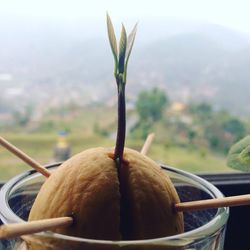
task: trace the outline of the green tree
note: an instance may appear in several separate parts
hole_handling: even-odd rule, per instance
[[[133,138],[135,138],[146,139],[147,135],[151,132],[153,131],[151,130],[153,125],[151,121],[138,121],[135,125],[131,130],[131,132],[133,136]]]
[[[32,105],[28,105],[22,112],[18,111],[13,112],[13,117],[16,124],[22,127],[25,127],[30,121],[32,117],[34,109]]]
[[[243,137],[246,133],[246,129],[244,123],[239,120],[240,119],[234,118],[232,118],[227,121],[223,123],[223,129],[227,132],[228,132],[234,136],[235,140],[236,141],[237,141]]]
[[[210,119],[213,114],[213,110],[211,105],[207,103],[203,102],[202,103],[196,104],[192,103],[188,105],[188,109],[190,113],[198,117],[199,120],[204,121],[208,119]]]
[[[225,138],[225,134],[221,124],[220,122],[214,120],[205,128],[204,135],[208,142],[210,148],[214,151],[226,153],[227,152],[230,145],[232,143],[231,138]]]
[[[157,88],[154,88],[148,91],[144,91],[140,93],[136,102],[136,109],[138,113],[140,121],[150,121],[154,122],[160,120],[162,117],[163,112],[169,102],[167,95],[161,90]]]

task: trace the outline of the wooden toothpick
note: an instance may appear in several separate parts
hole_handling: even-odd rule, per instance
[[[154,133],[150,133],[147,137],[141,150],[141,154],[147,155],[148,152],[153,140],[154,140],[155,135]]]
[[[23,235],[33,234],[36,233],[44,231],[53,229],[59,227],[66,227],[72,225],[73,221],[73,217],[58,217],[60,218],[55,218],[39,220],[20,223],[14,224],[8,224],[0,226],[0,240],[3,239],[9,239],[19,237]]]
[[[250,194],[246,194],[248,195],[242,195],[226,197],[213,199],[201,200],[187,202],[183,202],[175,204],[175,210],[178,212],[201,210],[212,208],[226,207],[239,206],[246,205],[250,205]]]
[[[29,165],[30,166],[40,173],[46,177],[49,177],[51,173],[43,166],[30,157],[22,151],[13,145],[5,139],[4,138],[0,136],[0,144],[8,150],[14,154]]]

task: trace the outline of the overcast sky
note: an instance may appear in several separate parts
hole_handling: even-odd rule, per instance
[[[110,14],[114,22],[121,22],[128,23],[138,21],[143,24],[143,20],[163,18],[188,19],[203,21],[224,25],[238,30],[250,33],[250,1],[246,0],[151,0],[128,0],[124,1],[116,0],[67,0],[0,0],[0,16],[8,20],[15,20],[26,19],[36,21],[67,22],[83,21],[90,20],[100,22],[105,19],[105,14],[107,10]]]

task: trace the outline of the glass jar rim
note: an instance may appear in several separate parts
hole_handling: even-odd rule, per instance
[[[178,241],[180,241],[184,244],[190,243],[193,241],[205,236],[210,235],[216,232],[225,225],[228,219],[229,215],[229,207],[218,208],[214,217],[210,221],[203,225],[187,232],[171,236],[150,239],[138,240],[123,240],[117,241],[107,240],[103,240],[84,238],[55,233],[48,231],[37,233],[34,235],[43,237],[56,238],[62,240],[70,240],[75,242],[84,243],[115,245],[127,245],[134,244],[132,245],[149,244],[156,244],[162,242],[162,241],[171,243]],[[0,190],[0,204],[2,204],[3,208],[0,212],[0,216],[3,222],[6,223],[10,221],[12,223],[18,223],[24,221],[12,211],[8,203],[7,197],[13,187],[18,183],[25,181],[26,178],[31,177],[36,177],[42,175],[34,170],[30,170],[16,176],[12,178],[4,184]],[[194,174],[166,165],[160,164],[163,169],[185,177],[185,178],[192,179],[193,182],[197,184],[205,190],[212,196],[217,198],[224,197],[220,190],[215,187],[215,186],[204,179]],[[58,162],[50,164],[44,166],[49,169],[57,167],[62,163]],[[214,225],[213,229],[209,228]]]

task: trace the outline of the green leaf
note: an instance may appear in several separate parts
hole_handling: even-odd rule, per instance
[[[122,25],[122,29],[121,34],[119,45],[119,59],[118,63],[119,73],[124,73],[125,61],[126,52],[127,44],[127,36],[126,31],[124,25]]]
[[[127,48],[125,59],[125,67],[124,82],[126,82],[127,74],[128,61],[131,53],[135,38],[137,30],[137,24],[136,24],[131,32],[128,37]]]
[[[249,145],[244,149],[243,149],[239,156],[239,159],[244,163],[249,164],[250,167],[250,145]]]
[[[126,56],[126,65],[128,62],[128,60],[131,53],[132,49],[134,43],[137,30],[137,22],[136,24],[131,32],[128,37],[127,47]]]
[[[108,14],[107,12],[107,25],[109,41],[111,48],[115,61],[115,67],[117,67],[118,59],[117,43],[115,34],[113,26],[111,19]]]
[[[230,167],[238,170],[249,171],[250,171],[250,135],[247,136],[235,144],[233,145],[229,151],[227,158],[227,163]]]

